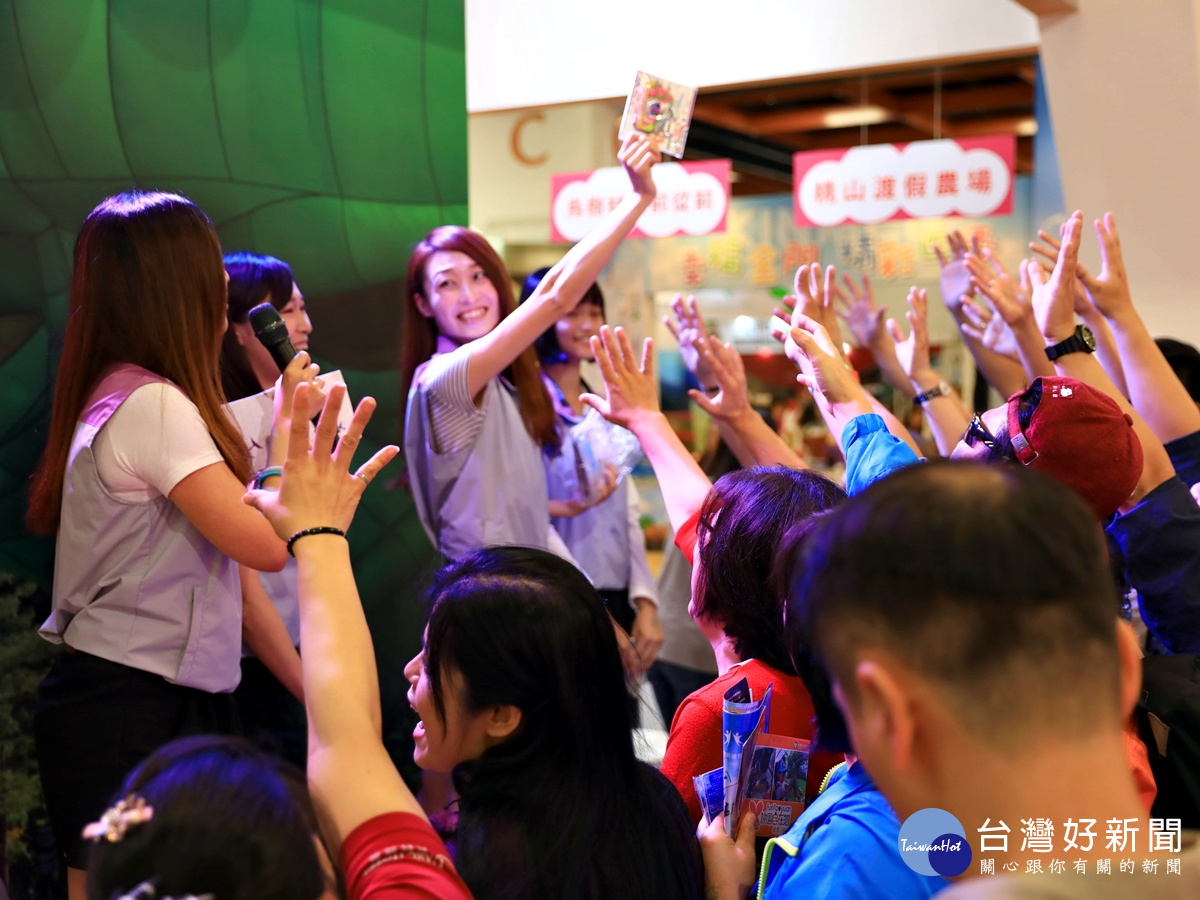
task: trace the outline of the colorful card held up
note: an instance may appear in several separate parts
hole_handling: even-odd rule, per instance
[[[639,71],[625,108],[618,136],[621,141],[636,133],[642,133],[654,137],[662,154],[682,159],[698,90]]]

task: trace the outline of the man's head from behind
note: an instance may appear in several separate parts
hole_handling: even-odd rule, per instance
[[[1108,572],[1103,534],[1084,500],[1056,479],[1017,467],[986,467],[965,463],[933,463],[904,470],[878,482],[825,517],[806,540],[794,574],[787,616],[788,633],[806,644],[832,680],[855,750],[900,813],[907,804],[936,805],[937,796],[919,796],[923,786],[938,782],[937,752],[950,744],[1011,756],[1052,741],[1086,741],[1103,729],[1116,734],[1136,695],[1136,656],[1118,635],[1118,601]]]

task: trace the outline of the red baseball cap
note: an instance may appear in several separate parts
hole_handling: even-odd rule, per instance
[[[1007,402],[1008,432],[1016,459],[1027,467],[1052,475],[1080,493],[1098,517],[1103,519],[1113,514],[1129,498],[1141,476],[1143,465],[1142,446],[1132,427],[1132,419],[1107,395],[1090,385],[1069,377],[1044,376],[1038,378],[1024,391],[1012,395]],[[1018,412],[1021,399],[1040,387],[1041,397],[1024,431],[1020,428]]]

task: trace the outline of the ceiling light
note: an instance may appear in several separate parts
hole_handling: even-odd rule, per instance
[[[831,129],[880,124],[890,120],[892,114],[887,110],[874,104],[855,107],[849,107],[844,110],[837,110],[824,114],[824,126]]]

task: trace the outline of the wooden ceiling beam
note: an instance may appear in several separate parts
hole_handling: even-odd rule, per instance
[[[932,136],[940,133],[945,135],[946,127],[945,121],[938,121],[934,116],[932,103],[923,109],[917,104],[910,104],[886,90],[868,87],[868,97],[870,102],[890,111],[897,120],[926,136]]]
[[[1015,81],[1011,83],[947,89],[943,88],[941,96],[941,110],[943,116],[1004,108],[1032,108],[1034,97],[1033,86]],[[932,88],[919,94],[909,94],[896,100],[900,108],[908,112],[933,111],[934,93]]]

